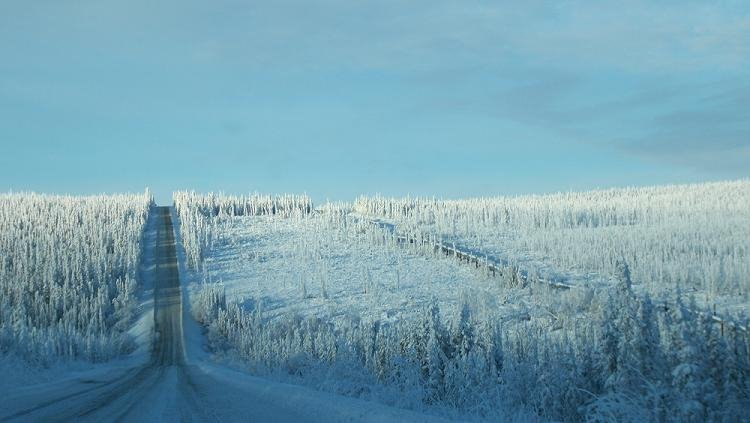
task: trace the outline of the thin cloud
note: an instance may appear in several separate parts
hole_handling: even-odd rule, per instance
[[[709,172],[736,172],[740,174],[746,173],[750,159],[750,114],[746,112],[750,90],[746,87],[734,87],[730,89],[719,86],[715,92],[695,96],[697,100],[680,107],[657,115],[642,125],[643,130],[641,134],[620,143],[620,148],[627,153],[648,159],[664,161]]]

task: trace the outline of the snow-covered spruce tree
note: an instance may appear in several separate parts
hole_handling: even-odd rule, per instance
[[[439,402],[444,396],[444,377],[445,365],[448,358],[447,350],[449,349],[447,331],[441,319],[440,311],[437,302],[433,301],[424,311],[416,332],[412,337],[415,341],[415,351],[419,358],[422,378],[425,384],[425,399],[428,403],[433,402]]]
[[[602,340],[601,344],[602,352],[601,357],[603,361],[602,368],[605,375],[606,384],[611,387],[616,383],[617,372],[620,366],[620,362],[619,358],[620,352],[620,344],[622,337],[619,327],[617,323],[619,317],[618,304],[614,296],[610,295],[607,299],[606,307],[603,310],[603,314],[601,319],[602,325],[601,334],[602,332]]]
[[[469,353],[473,348],[475,342],[474,327],[474,323],[472,319],[470,306],[465,301],[460,308],[459,320],[453,334],[452,345],[454,350],[452,356],[463,357],[468,356]]]
[[[730,397],[726,391],[727,370],[726,366],[729,360],[727,346],[723,337],[719,334],[710,314],[706,313],[700,317],[701,328],[699,334],[705,344],[703,349],[705,354],[704,361],[706,378],[702,382],[700,390],[704,393],[703,402],[706,408],[705,418],[710,421],[720,421],[726,419],[725,406]]]
[[[616,371],[613,380],[609,381],[611,388],[634,393],[639,391],[638,387],[643,384],[643,376],[639,373],[640,362],[639,351],[644,347],[643,343],[648,341],[640,337],[641,333],[638,315],[638,302],[632,290],[629,267],[625,261],[621,259],[616,266],[617,271],[616,298],[616,317],[614,323],[620,336],[617,355],[618,359]]]
[[[635,342],[636,350],[635,364],[638,372],[645,379],[649,381],[659,381],[664,378],[665,364],[665,360],[661,347],[662,343],[660,337],[657,318],[653,303],[650,296],[646,293],[638,302],[637,319],[636,317],[637,331],[636,333],[637,341]]]
[[[725,375],[724,390],[725,394],[723,411],[726,421],[740,421],[746,417],[746,411],[750,405],[750,353],[750,340],[747,334],[737,330],[731,330],[727,327],[727,360],[722,367],[726,370]],[[744,321],[746,326],[748,321]]]
[[[700,343],[697,321],[694,316],[684,304],[681,297],[677,297],[672,313],[674,325],[671,335],[671,349],[674,353],[673,357],[674,361],[671,373],[672,381],[672,396],[674,411],[685,421],[705,421],[707,411],[704,403],[703,383],[706,377],[704,364],[703,347]]]

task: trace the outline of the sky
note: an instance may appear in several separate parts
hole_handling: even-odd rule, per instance
[[[662,1],[525,1],[361,0],[183,1],[7,1],[0,2],[0,190],[64,193],[141,192],[149,186],[160,204],[169,204],[172,190],[280,193],[308,193],[317,202],[352,199],[367,194],[437,196],[447,198],[551,192],[621,186],[685,183],[750,177],[750,1]]]

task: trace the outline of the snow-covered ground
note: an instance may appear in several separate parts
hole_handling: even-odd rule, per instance
[[[212,246],[204,262],[205,273],[210,281],[223,283],[230,300],[239,300],[249,309],[262,308],[266,317],[270,319],[293,312],[302,316],[311,315],[328,320],[349,319],[377,320],[383,323],[412,318],[434,299],[446,313],[453,314],[463,301],[469,301],[497,314],[513,313],[521,301],[507,301],[506,294],[523,295],[521,291],[509,293],[498,279],[489,277],[483,272],[427,252],[401,247],[381,238],[386,234],[371,227],[356,224],[350,219],[347,226],[330,220],[324,215],[316,214],[300,218],[286,218],[271,216],[219,219]]]

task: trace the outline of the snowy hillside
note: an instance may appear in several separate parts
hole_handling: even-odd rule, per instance
[[[652,298],[641,276],[664,260],[665,269],[677,269],[668,260],[674,253],[650,258],[638,251],[615,258],[618,248],[600,254],[614,259],[596,277],[606,282],[594,289],[559,291],[544,285],[521,283],[511,275],[498,278],[418,244],[399,243],[393,232],[359,217],[365,214],[389,218],[414,230],[440,229],[458,240],[463,233],[477,234],[498,225],[503,229],[482,236],[483,246],[501,246],[511,235],[528,234],[543,240],[558,229],[567,231],[623,225],[639,232],[623,234],[623,239],[636,239],[650,230],[637,222],[647,222],[651,230],[680,234],[690,222],[704,224],[697,233],[717,247],[736,245],[715,251],[736,273],[742,272],[743,240],[715,235],[709,223],[719,217],[740,225],[748,213],[733,203],[692,213],[693,199],[684,204],[683,219],[672,209],[678,224],[654,211],[654,205],[645,202],[642,210],[622,199],[605,206],[614,191],[593,205],[571,214],[571,201],[557,211],[542,199],[511,200],[496,212],[486,212],[495,200],[470,200],[460,204],[409,200],[359,199],[354,215],[349,204],[328,204],[311,213],[307,197],[228,197],[177,192],[175,200],[187,257],[193,257],[187,276],[193,315],[205,326],[214,358],[237,364],[254,374],[454,418],[583,420],[660,419],[677,421],[739,418],[748,405],[750,365],[746,332],[723,330],[706,316],[689,311],[701,308],[688,297],[669,292],[669,308]],[[509,243],[517,259],[550,266],[556,273],[559,263]],[[572,255],[585,255],[586,242],[572,236],[568,249]],[[677,243],[697,239],[688,234],[665,239],[672,248],[691,250]],[[742,182],[717,186],[732,192],[742,191]],[[670,187],[645,190],[644,199],[655,192],[675,190]],[[716,283],[718,293],[736,284]],[[694,249],[707,261],[713,256]],[[601,194],[570,194],[574,198]],[[427,218],[411,213],[421,209]]]
[[[629,266],[633,282],[637,290],[644,291],[657,298],[669,298],[678,290],[694,294],[699,302],[708,306],[718,305],[720,311],[735,314],[739,310],[749,311],[750,295],[750,180],[730,182],[562,193],[550,195],[452,200],[406,198],[360,197],[353,206],[356,213],[367,217],[385,219],[396,224],[399,231],[429,235],[521,268],[549,279],[566,281],[573,284],[597,286],[607,282],[615,272],[617,260],[625,260]]]

